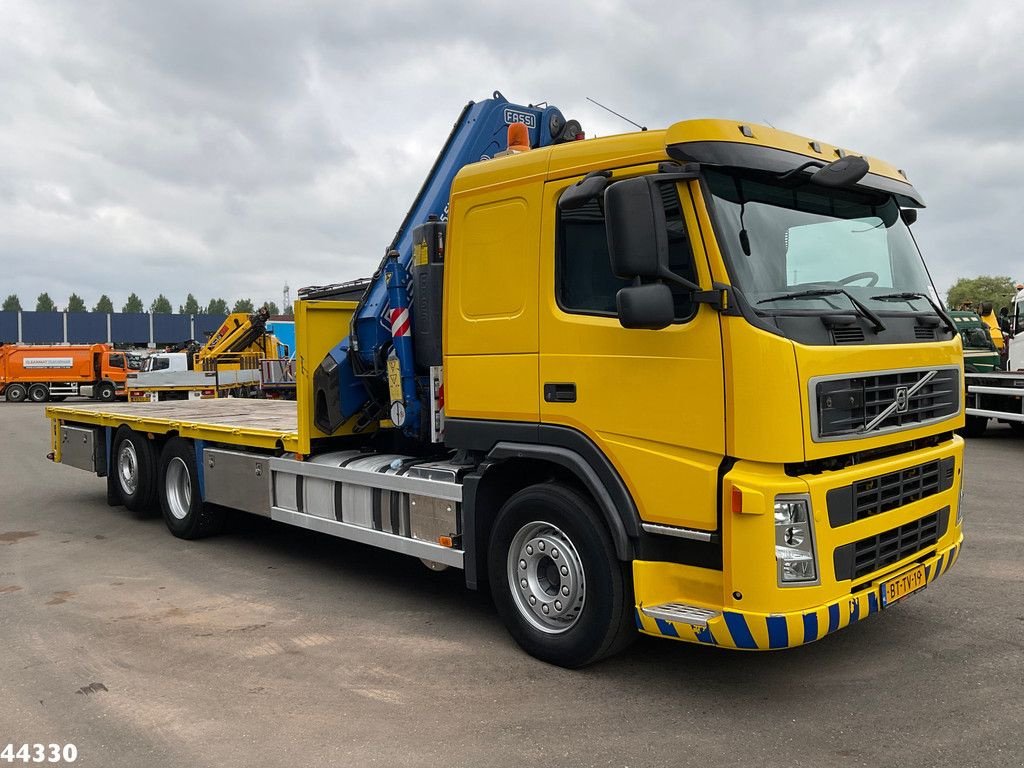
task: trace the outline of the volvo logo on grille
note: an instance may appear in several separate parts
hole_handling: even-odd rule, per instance
[[[897,413],[905,413],[908,411],[909,401],[909,392],[908,387],[899,387],[896,389],[895,404]]]

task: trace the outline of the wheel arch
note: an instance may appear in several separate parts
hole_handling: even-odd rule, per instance
[[[550,481],[562,482],[575,488],[590,500],[608,529],[618,560],[626,562],[635,558],[635,542],[641,530],[636,506],[616,474],[620,487],[611,487],[582,455],[566,447],[508,442],[498,442],[476,472],[467,477],[463,487],[463,508],[467,556],[465,572],[467,586],[475,589],[487,577],[486,556],[491,528],[499,510],[508,498],[518,491],[529,486]]]

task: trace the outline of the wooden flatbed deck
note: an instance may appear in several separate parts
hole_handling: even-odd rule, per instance
[[[222,399],[152,403],[129,403],[66,405],[46,407],[46,416],[56,422],[87,424],[115,428],[124,423],[139,432],[161,434],[175,432],[184,437],[227,444],[293,451],[299,451],[296,402],[291,401],[223,398]]]

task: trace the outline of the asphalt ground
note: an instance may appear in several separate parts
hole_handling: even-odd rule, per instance
[[[141,519],[105,504],[103,480],[47,461],[49,430],[40,405],[1,403],[0,408],[0,750],[9,743],[74,743],[80,766],[632,766],[1024,766],[1024,571],[1022,517],[1024,442],[1000,426],[968,445],[966,485],[967,542],[957,565],[936,583],[898,605],[810,646],[784,652],[746,654],[642,637],[621,656],[574,673],[536,662],[512,644],[486,595],[465,590],[458,572],[432,573],[412,559],[242,515],[220,537],[191,543],[171,538],[160,518]]]

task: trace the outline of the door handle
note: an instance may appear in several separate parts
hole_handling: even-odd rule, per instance
[[[545,401],[550,402],[573,403],[577,401],[576,386],[575,382],[565,382],[563,383],[545,383],[543,388]]]

